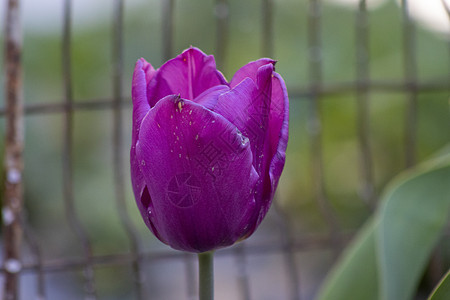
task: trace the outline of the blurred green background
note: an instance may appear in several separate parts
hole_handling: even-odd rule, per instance
[[[91,239],[95,256],[129,251],[128,239],[119,221],[115,204],[112,161],[112,109],[76,110],[74,117],[73,163],[76,210]],[[62,189],[63,113],[30,114],[26,115],[25,184],[25,202],[27,219],[38,239],[45,259],[80,257],[83,249],[65,219]],[[359,197],[360,175],[355,89],[321,97],[323,140],[324,179],[327,195],[343,232],[354,232],[372,213]],[[73,96],[76,103],[112,98],[112,1],[103,0],[93,4],[88,1],[74,1],[72,48]],[[441,33],[418,24],[416,30],[417,73],[419,82],[441,84],[441,88],[418,91],[417,160],[423,161],[450,141],[449,94],[449,23]],[[290,137],[286,164],[275,200],[290,218],[293,235],[298,236],[327,236],[328,228],[314,195],[307,119],[310,112],[309,98],[290,96]],[[25,21],[23,57],[25,101],[27,105],[63,102],[63,93],[61,45],[62,41],[62,4],[45,0],[33,14],[24,12]],[[370,121],[370,144],[373,156],[375,186],[377,195],[389,180],[405,168],[404,127],[408,93],[403,90],[371,89],[369,93]],[[308,71],[307,0],[274,0],[274,58],[278,61],[276,68],[285,80],[289,91],[306,91],[310,82]],[[355,5],[341,5],[330,0],[322,4],[323,87],[355,81],[356,60],[355,43]],[[402,21],[400,8],[395,1],[383,1],[369,10],[370,80],[397,83],[404,82]],[[124,34],[124,95],[130,103],[131,76],[135,61],[142,56],[158,68],[163,62],[161,1],[131,1],[125,1]],[[261,1],[252,0],[242,1],[229,1],[229,34],[223,69],[228,80],[239,67],[262,56],[262,18]],[[174,16],[174,56],[191,45],[198,47],[208,54],[216,54],[215,1],[176,1]],[[247,254],[253,299],[286,299],[287,294],[281,254],[254,255]],[[185,297],[184,265],[182,261],[159,260],[146,263],[146,289],[153,299],[180,299]],[[300,290],[303,298],[311,300],[334,258],[332,248],[298,252],[296,258],[300,272]],[[134,299],[130,266],[96,267],[99,299]],[[145,251],[171,251],[155,239],[145,227],[137,211],[128,178],[128,143],[131,139],[131,104],[124,109],[125,125],[123,131],[126,142],[123,161],[126,171],[126,193],[129,212],[140,233]],[[47,275],[48,299],[81,299],[83,287],[80,272],[67,271]],[[231,257],[217,257],[217,299],[234,299],[229,288],[236,285],[235,272],[227,266]],[[265,240],[279,242],[280,231],[277,218],[272,211],[256,234],[245,243],[250,244]],[[34,295],[33,275],[24,275],[23,295]],[[264,270],[275,270],[276,279],[263,277]],[[1,85],[0,97],[4,104],[4,93]],[[25,8],[36,4],[24,1]]]

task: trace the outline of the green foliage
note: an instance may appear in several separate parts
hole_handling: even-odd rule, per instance
[[[318,299],[324,300],[329,299],[337,300],[342,299],[381,299],[392,300],[411,299],[416,290],[418,282],[428,259],[441,234],[448,219],[450,204],[450,151],[444,155],[400,176],[389,186],[383,197],[381,206],[373,218],[366,224],[346,251],[322,287]]]
[[[368,221],[346,250],[338,264],[329,275],[319,294],[318,299],[323,300],[356,299],[377,300],[379,292],[377,272],[375,232],[377,225],[374,219]]]
[[[428,299],[429,300],[446,300],[450,299],[450,269],[444,276],[433,291]]]
[[[386,201],[381,209],[380,216],[380,225],[378,229],[378,256],[380,268],[381,288],[383,299],[411,299],[429,256],[439,238],[444,227],[447,222],[450,205],[450,159],[447,164],[425,172],[416,174],[402,182],[396,184],[389,194],[385,196]]]

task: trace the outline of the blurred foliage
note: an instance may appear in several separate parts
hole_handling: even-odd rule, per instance
[[[418,284],[428,261],[443,232],[448,221],[450,206],[450,147],[445,154],[399,176],[391,183],[384,194],[381,204],[375,214],[360,231],[355,239],[330,273],[321,290],[318,299],[343,299],[369,299],[403,300],[412,299],[417,291]]]
[[[73,154],[76,209],[93,242],[94,254],[105,254],[129,251],[129,244],[116,212],[113,184],[112,153],[112,112],[108,110],[76,111],[74,119]],[[44,247],[44,258],[79,256],[83,249],[67,224],[62,197],[62,158],[63,114],[31,114],[26,117],[25,180],[25,201],[29,222]],[[355,91],[321,97],[325,182],[327,194],[344,230],[352,230],[359,227],[371,213],[359,197],[360,175]],[[290,120],[290,137],[285,170],[280,182],[277,200],[293,219],[297,233],[326,233],[327,225],[321,214],[313,192],[307,119],[309,112],[309,99],[291,97]],[[82,102],[112,97],[112,19],[99,17],[99,21],[89,28],[75,22],[72,40],[72,77],[74,102]],[[400,91],[377,91],[369,91],[370,105],[370,138],[377,194],[404,166],[404,119],[408,95]],[[278,60],[276,67],[287,83],[289,91],[307,88],[310,82],[308,75],[307,1],[277,0],[274,6],[274,58]],[[60,103],[63,97],[61,54],[62,33],[26,30],[24,41],[25,100],[27,104]],[[321,39],[323,48],[323,85],[355,81],[355,10],[324,2],[322,9]],[[124,90],[126,101],[130,101],[131,76],[135,61],[143,56],[157,68],[162,64],[161,21],[161,1],[141,1],[139,5],[125,5],[124,48]],[[369,12],[370,79],[397,82],[403,82],[403,64],[401,11],[394,1]],[[241,1],[231,0],[230,5],[230,28],[223,74],[229,79],[240,66],[261,56],[262,31],[261,1],[253,0]],[[208,54],[215,54],[215,36],[214,1],[176,1],[174,19],[174,56],[191,45],[198,47]],[[448,91],[427,91],[418,94],[418,112],[417,153],[419,162],[450,141],[448,105]],[[449,68],[448,39],[418,27],[416,39],[417,49],[418,77],[421,82],[447,81]],[[143,237],[145,249],[165,249],[146,229],[135,206],[127,174],[126,174],[127,201],[130,214]],[[111,299],[116,292],[124,297],[124,290],[132,289],[128,280],[109,284],[104,293]],[[131,105],[124,110],[125,125],[123,130],[127,144],[130,139],[131,123]],[[123,164],[128,171],[128,145],[124,145]],[[106,1],[104,10],[111,13],[113,1]],[[0,98],[4,97],[1,85]],[[62,26],[57,21],[54,26]]]
[[[450,298],[450,269],[436,287],[428,299],[431,300],[444,300]]]

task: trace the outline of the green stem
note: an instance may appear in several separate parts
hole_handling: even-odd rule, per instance
[[[212,251],[198,254],[199,264],[199,300],[214,300],[214,282],[213,259],[213,253]]]

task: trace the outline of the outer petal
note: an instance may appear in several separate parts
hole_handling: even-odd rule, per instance
[[[251,235],[256,229],[262,221],[270,207],[282,171],[285,163],[286,150],[288,141],[289,121],[289,103],[287,90],[284,82],[281,76],[277,73],[273,71],[272,83],[271,104],[270,109],[267,139],[264,150],[264,156],[262,182],[263,187],[262,197],[257,200],[258,209],[259,213],[255,222],[251,223],[255,226],[249,229],[247,236]]]
[[[275,65],[276,61],[268,58],[264,58],[253,61],[245,65],[238,70],[235,74],[230,82],[230,87],[232,88],[239,84],[241,81],[248,77],[250,78],[255,82],[257,81],[257,77],[256,79],[258,69],[264,65],[271,64]]]
[[[133,117],[132,130],[132,143],[130,153],[131,176],[133,189],[136,200],[141,197],[144,187],[144,180],[139,168],[136,158],[136,153],[135,148],[138,138],[139,130],[142,120],[150,108],[147,97],[147,84],[154,76],[156,72],[152,66],[145,59],[141,58],[136,63],[133,75],[132,84]]]
[[[137,154],[151,200],[142,204],[148,208],[140,212],[158,234],[160,239],[176,249],[195,252],[202,252],[230,245],[242,237],[250,225],[249,221],[254,215],[255,203],[252,192],[258,176],[252,165],[252,154],[248,142],[233,125],[221,116],[193,102],[173,96],[168,96],[161,100],[150,111],[143,121],[140,132]]]
[[[269,172],[272,188],[272,197],[278,183],[278,181],[284,166],[289,132],[289,102],[287,89],[283,79],[278,73],[274,72],[272,83],[272,99],[270,112],[269,150],[269,156],[272,158],[270,163]]]
[[[152,79],[155,76],[156,72],[152,66],[144,58],[140,58],[136,63],[133,75],[132,84],[133,117],[132,141],[133,145],[136,142],[139,128],[143,118],[147,113],[150,108],[147,96],[147,85]]]
[[[255,187],[254,193],[256,202],[256,209],[251,222],[252,226],[246,234],[246,236],[250,235],[257,227],[265,215],[271,203],[272,197],[270,179],[267,170],[271,160],[269,148],[270,111],[271,107],[273,64],[269,63],[260,67],[257,71],[256,76],[256,86],[251,78],[247,78],[242,81],[229,92],[221,95],[217,105],[215,111],[227,118],[241,130],[243,134],[249,138],[253,155],[253,165],[259,175],[259,179]]]
[[[158,100],[168,95],[177,94],[183,98],[192,100],[206,90],[216,85],[228,85],[222,74],[217,70],[213,55],[208,56],[198,49],[191,47],[178,56],[162,65],[155,77],[148,86],[149,103],[153,107]]]
[[[253,232],[262,221],[270,207],[282,171],[285,163],[286,150],[288,141],[289,121],[289,103],[287,90],[284,82],[282,78],[278,73],[274,72],[272,80],[272,91],[267,140],[264,151],[263,174],[263,188],[262,201],[258,202],[261,205],[259,209],[260,213],[253,229],[249,231],[249,235]]]
[[[229,120],[239,128],[243,134],[249,138],[252,149],[253,157],[253,164],[258,173],[261,174],[263,169],[262,162],[264,161],[263,157],[267,132],[270,108],[271,96],[271,85],[272,81],[273,65],[269,63],[259,68],[256,77],[256,85],[251,78],[244,79],[240,84],[227,93],[221,95],[214,110]]]

